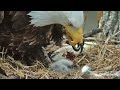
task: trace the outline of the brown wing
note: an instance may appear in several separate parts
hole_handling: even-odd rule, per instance
[[[0,41],[1,42],[0,45],[5,47],[12,41],[12,37],[13,39],[16,31],[16,33],[21,33],[21,31],[20,30],[24,27],[29,24],[29,20],[30,20],[29,16],[26,14],[29,12],[23,11],[0,11],[0,38],[1,36]]]
[[[34,27],[34,25],[30,25],[30,20],[31,20],[30,16],[26,15],[31,11],[0,11],[0,46],[8,49],[7,55],[13,56],[14,59],[23,60],[24,63],[25,61],[27,65],[31,65],[36,60],[41,60],[44,64],[46,59],[42,49],[42,46],[47,46],[49,44],[50,40],[55,40],[53,41],[57,42],[55,43],[60,45],[60,43],[62,40],[63,33],[61,29],[62,29],[62,26],[60,25],[50,25],[42,27]],[[52,26],[52,30],[51,28]]]

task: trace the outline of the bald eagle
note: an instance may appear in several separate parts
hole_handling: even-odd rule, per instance
[[[82,52],[83,44],[83,30],[84,16],[83,11],[0,11],[0,41],[1,51],[4,46],[7,50],[7,54],[5,55],[9,55],[11,56],[16,60],[22,60],[28,65],[32,65],[35,60],[38,60],[42,62],[46,66],[49,64],[43,59],[45,59],[45,55],[44,55],[42,47],[45,47],[50,44],[50,41],[53,40],[55,41],[56,45],[60,45],[64,32],[68,39],[68,43],[72,46],[75,51],[76,51],[80,50],[80,46]],[[78,47],[77,48],[74,46],[78,45]]]

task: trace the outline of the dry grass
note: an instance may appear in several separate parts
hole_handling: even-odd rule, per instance
[[[0,59],[0,66],[4,69],[6,73],[9,78],[17,78],[34,79],[82,79],[80,71],[83,66],[87,64],[92,65],[90,66],[94,68],[94,71],[104,72],[111,71],[116,71],[120,70],[120,49],[115,47],[116,46],[110,45],[106,45],[108,44],[102,45],[98,44],[100,45],[93,47],[95,48],[90,49],[86,52],[75,57],[74,60],[76,63],[76,64],[80,66],[80,68],[75,70],[70,73],[60,73],[52,71],[44,67],[41,63],[37,63],[36,65],[32,66],[26,66],[22,64],[18,61],[14,60],[12,57],[8,57],[5,59],[4,60],[4,56],[2,53],[2,57]],[[54,47],[53,47],[54,49],[56,48]],[[58,48],[57,46],[56,50]],[[52,49],[51,50],[52,52]]]
[[[80,76],[78,72],[75,73],[75,75],[72,73],[60,73],[52,71],[51,71],[48,69],[44,67],[40,67],[43,65],[40,65],[40,63],[36,65],[32,66],[25,66],[21,64],[19,63],[21,62],[14,62],[14,65],[13,62],[8,59],[4,59],[6,60],[0,60],[0,64],[1,66],[5,71],[7,75],[7,76],[11,77],[12,75],[12,78],[16,78],[16,77],[20,78],[31,79],[66,79],[70,78],[68,79],[72,78],[75,79],[73,78],[78,78]]]

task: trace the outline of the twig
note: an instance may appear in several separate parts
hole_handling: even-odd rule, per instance
[[[79,63],[84,59],[86,55],[85,55],[76,63]]]
[[[80,75],[79,76],[80,72],[78,70],[75,74],[75,77],[74,75],[73,79],[77,79]]]
[[[0,79],[8,79],[8,77],[0,73]]]
[[[12,57],[9,56],[7,57],[8,59],[6,59],[9,63],[12,63],[12,65],[14,65],[15,67],[23,68],[24,66],[20,62],[16,61]],[[8,60],[9,59],[9,60]]]
[[[92,38],[90,37],[88,38],[84,38],[84,40],[89,42],[90,41],[91,41],[96,42],[94,41],[101,42],[106,42],[104,40]],[[108,41],[108,44],[120,44],[120,41],[119,41],[111,40],[113,41]]]
[[[102,61],[104,57],[105,53],[107,49],[106,49],[108,42],[111,38],[113,38],[114,36],[118,35],[120,32],[119,30],[117,33],[113,34],[112,36],[110,36],[106,39],[105,43],[102,48],[99,54],[99,59],[101,59],[100,61]],[[103,55],[101,56],[101,55]],[[103,53],[103,54],[102,54]]]
[[[95,29],[91,30],[89,33],[82,35],[85,37],[83,38],[91,37],[96,34],[102,32],[102,29]]]

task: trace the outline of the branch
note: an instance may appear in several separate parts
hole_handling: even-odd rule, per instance
[[[92,38],[85,38],[84,40],[89,42],[90,41],[96,42],[95,41],[101,42],[105,42],[105,40],[98,39]],[[120,44],[120,41],[111,40],[113,41],[109,41],[108,44],[116,44],[114,45],[119,44]]]
[[[102,32],[102,29],[93,29],[93,30],[86,34],[84,34],[84,40],[87,41],[92,41],[105,42],[105,40],[100,39],[90,38],[91,37],[94,35],[99,33]],[[108,44],[120,44],[120,41],[119,41],[111,40],[113,41],[109,41]],[[109,39],[114,37],[120,33],[120,31],[117,32],[111,36],[108,37],[108,41]],[[88,37],[89,37],[89,38],[88,38]]]
[[[94,29],[89,32],[90,33],[84,34],[84,38],[91,37],[94,35],[99,33],[102,32],[102,29]]]

